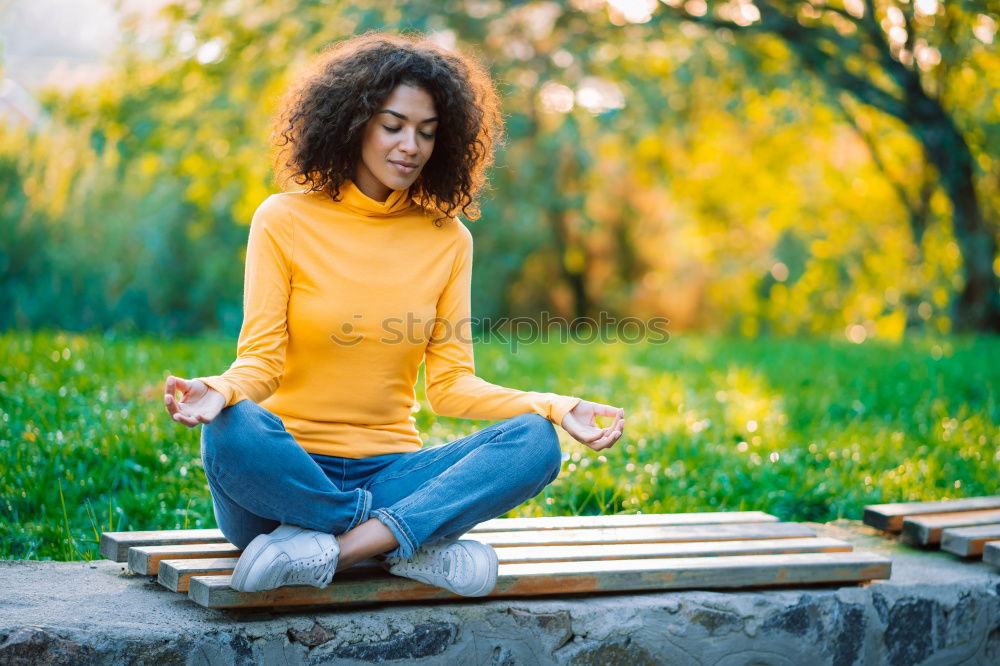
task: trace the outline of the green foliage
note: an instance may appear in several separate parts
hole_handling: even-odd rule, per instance
[[[863,504],[982,495],[996,492],[995,470],[1000,458],[1000,365],[983,362],[1000,354],[997,340],[960,338],[910,339],[900,345],[675,336],[669,344],[528,344],[513,353],[501,343],[477,345],[478,374],[504,386],[574,395],[625,407],[627,427],[622,441],[599,455],[560,432],[568,458],[557,481],[508,516],[733,510],[764,510],[790,521],[859,518]],[[0,509],[4,516],[0,559],[96,559],[100,531],[216,527],[200,457],[199,432],[170,421],[162,404],[163,380],[170,373],[188,377],[217,372],[231,361],[233,341],[205,337],[173,340],[43,331],[0,335],[0,431]],[[489,423],[441,418],[430,413],[419,382],[417,392],[422,408],[415,416],[426,445],[442,444],[473,432]]]
[[[241,318],[242,252],[252,211],[272,190],[267,140],[268,121],[280,93],[303,62],[333,40],[371,28],[429,30],[483,55],[504,95],[511,139],[499,157],[481,220],[472,224],[477,250],[473,308],[478,316],[533,314],[544,309],[568,316],[602,310],[634,316],[668,316],[676,328],[701,327],[745,335],[864,331],[865,336],[897,341],[907,330],[951,331],[947,304],[962,287],[962,259],[949,225],[948,201],[938,187],[930,190],[927,231],[917,243],[897,191],[900,180],[913,194],[912,165],[922,159],[918,145],[899,123],[859,108],[852,126],[776,38],[669,22],[660,6],[648,24],[633,23],[599,3],[570,3],[360,2],[343,3],[216,1],[167,5],[161,43],[123,50],[108,81],[69,93],[45,92],[48,121],[32,129],[0,128],[0,327],[50,327],[81,331],[193,333],[212,329],[235,335]],[[979,3],[961,2],[921,20],[921,33],[941,49],[942,64],[923,73],[940,91],[972,149],[984,216],[995,221],[1000,198],[995,159],[1000,113],[995,94],[999,55],[972,34],[987,10]],[[859,130],[875,142],[882,161],[876,164]],[[943,35],[945,18],[959,31]],[[568,93],[572,109],[556,103]]]

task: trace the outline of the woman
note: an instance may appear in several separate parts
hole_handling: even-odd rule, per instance
[[[488,594],[496,584],[497,556],[490,546],[457,538],[478,523],[503,514],[538,493],[558,475],[562,459],[554,423],[594,450],[606,449],[621,437],[624,410],[558,394],[521,391],[488,383],[475,375],[470,320],[472,236],[456,214],[479,217],[474,200],[502,129],[497,95],[485,69],[471,57],[441,48],[426,39],[369,33],[340,42],[319,57],[302,83],[292,89],[276,116],[276,174],[306,187],[269,196],[254,213],[247,243],[243,320],[236,361],[222,375],[166,381],[165,406],[173,419],[190,427],[202,424],[202,457],[220,530],[242,553],[232,577],[233,589],[255,592],[294,583],[326,588],[335,572],[376,556],[389,571],[473,597]],[[423,448],[411,413],[418,408],[413,389],[421,360],[425,363],[425,393],[435,414],[504,421],[442,446]],[[597,427],[596,416],[616,417],[611,427]]]

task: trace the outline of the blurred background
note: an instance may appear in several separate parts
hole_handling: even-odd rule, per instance
[[[5,469],[2,504],[16,526],[6,553],[21,557],[93,555],[91,528],[148,529],[214,524],[198,456],[197,434],[169,421],[161,407],[164,377],[221,373],[231,361],[242,316],[243,256],[251,213],[273,191],[267,128],[278,97],[306,61],[339,38],[372,29],[419,30],[445,46],[479,53],[501,90],[508,131],[475,223],[474,316],[667,317],[671,345],[530,345],[519,354],[477,345],[479,374],[502,385],[571,394],[627,407],[629,440],[599,459],[568,446],[566,473],[520,515],[748,508],[774,511],[785,518],[830,519],[858,512],[863,503],[996,492],[1000,309],[997,215],[1000,208],[1000,8],[996,0],[650,0],[321,2],[316,0],[9,0],[0,3],[0,356],[0,445]],[[426,408],[415,415],[428,444],[441,443],[481,425],[434,417]]]
[[[996,218],[1000,196],[1000,52],[995,46],[996,2],[876,2],[874,18],[865,0],[766,3],[632,0],[387,2],[16,0],[0,8],[3,42],[0,142],[1,326],[189,333],[215,329],[235,336],[241,320],[242,250],[252,211],[272,190],[266,125],[280,93],[303,62],[334,40],[369,29],[420,29],[444,45],[475,49],[490,67],[503,95],[509,135],[493,173],[481,220],[471,224],[477,245],[474,312],[479,316],[558,314],[668,317],[673,330],[832,335],[858,342],[873,338],[898,340],[908,331],[1000,331]]]

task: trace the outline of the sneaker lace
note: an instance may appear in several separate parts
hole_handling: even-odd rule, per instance
[[[389,558],[394,569],[400,573],[407,575],[417,574],[427,576],[439,576],[449,579],[460,573],[461,565],[455,548],[450,548],[451,543],[437,546],[424,546],[410,559]]]
[[[330,549],[314,557],[293,562],[288,565],[288,569],[282,581],[282,585],[297,584],[303,584],[324,587],[329,584],[333,577],[337,561],[334,550]]]

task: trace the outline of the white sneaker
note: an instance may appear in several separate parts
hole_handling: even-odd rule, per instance
[[[388,557],[381,563],[390,573],[447,589],[462,596],[483,596],[489,594],[495,587],[498,569],[498,557],[492,546],[473,540],[448,540],[422,546],[410,558]]]
[[[340,550],[339,543],[334,535],[293,525],[282,524],[271,533],[258,535],[248,545],[241,555],[233,572],[230,585],[233,589],[243,592],[254,592],[272,589],[288,585],[308,585],[324,589],[330,582],[338,562]]]

